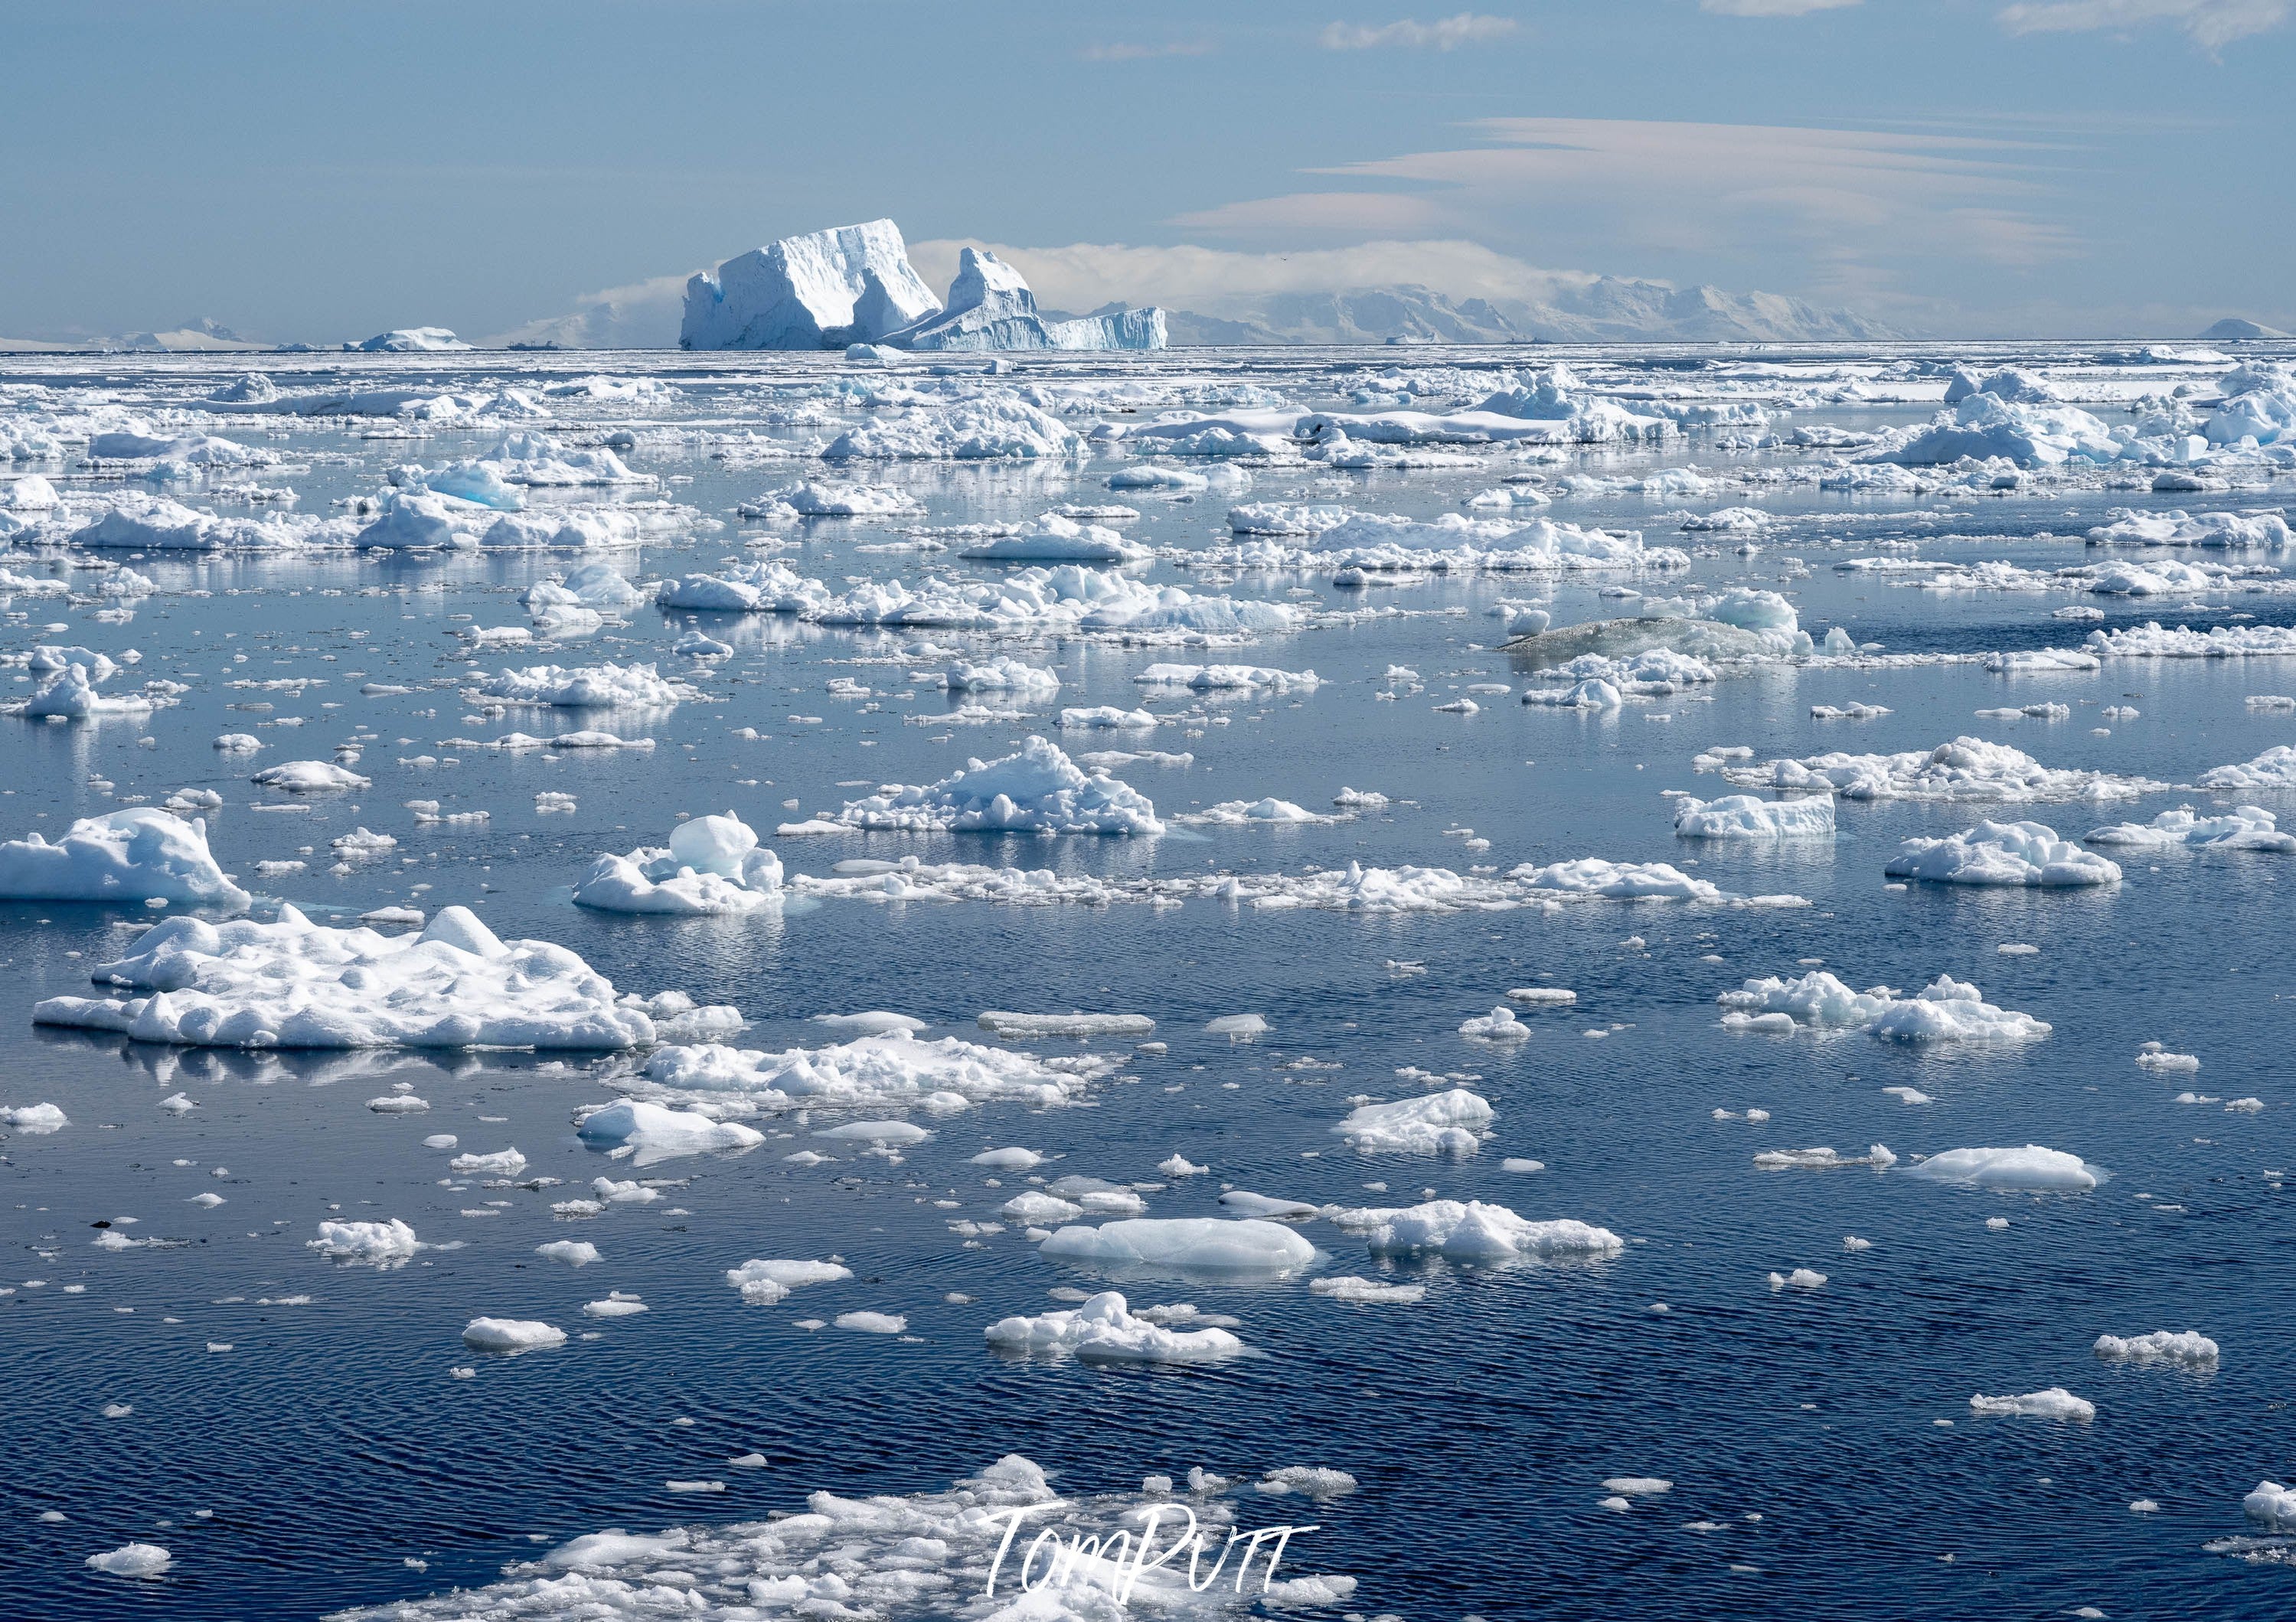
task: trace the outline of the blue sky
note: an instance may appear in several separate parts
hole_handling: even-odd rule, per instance
[[[1119,297],[1204,307],[1243,289],[1404,278],[1472,291],[1538,291],[1541,271],[1598,272],[1791,292],[1935,333],[2183,334],[2229,312],[2296,329],[2296,102],[2290,0],[1596,0],[1412,9],[1379,0],[962,4],[939,0],[181,0],[0,1],[9,88],[0,109],[0,335],[149,330],[206,315],[269,338],[332,340],[409,324],[495,333],[597,291],[681,274],[780,234],[886,214],[898,219],[930,276],[962,238],[1012,247],[1051,303]]]

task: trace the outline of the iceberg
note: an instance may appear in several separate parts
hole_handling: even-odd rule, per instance
[[[853,343],[875,343],[940,311],[940,305],[911,266],[898,226],[889,218],[784,238],[694,274],[687,283],[679,347],[690,350],[760,349],[841,349]]]
[[[882,339],[888,346],[920,350],[958,351],[1004,350],[1151,350],[1167,347],[1166,317],[1160,308],[1122,309],[1070,320],[1046,320],[1037,310],[1034,295],[1019,271],[988,250],[964,248],[944,307]]]

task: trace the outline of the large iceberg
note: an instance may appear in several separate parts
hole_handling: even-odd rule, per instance
[[[1069,320],[1046,320],[1037,310],[1034,294],[1019,271],[989,251],[967,248],[961,250],[959,266],[944,308],[884,339],[888,345],[920,350],[1142,350],[1164,348],[1167,336],[1164,311],[1155,307],[1116,310]]]
[[[856,342],[876,342],[939,311],[940,306],[910,265],[898,227],[889,218],[782,239],[693,275],[688,282],[679,343],[685,349],[837,349]]]

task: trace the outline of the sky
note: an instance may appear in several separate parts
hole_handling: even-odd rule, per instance
[[[494,335],[614,289],[674,290],[685,273],[784,234],[890,215],[938,284],[961,241],[1000,244],[1060,308],[1119,299],[1211,311],[1248,293],[1415,281],[1450,293],[1536,296],[1559,275],[1604,274],[1789,293],[1933,336],[2186,336],[2226,314],[2296,331],[2296,0],[1478,0],[1471,11],[1381,0],[1161,0],[1154,5],[1062,0],[0,0],[0,336],[45,338],[168,329],[204,316],[267,340],[331,342],[419,324]]]

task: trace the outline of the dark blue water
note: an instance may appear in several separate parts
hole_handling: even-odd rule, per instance
[[[831,1164],[783,1164],[797,1142],[654,1166],[665,1199],[573,1225],[548,1212],[576,1188],[481,1190],[420,1140],[524,1151],[529,1178],[632,1175],[573,1135],[627,1061],[187,1053],[34,1030],[29,1010],[125,949],[144,917],[53,904],[0,908],[13,1020],[0,1019],[0,1103],[57,1102],[72,1125],[0,1143],[8,1197],[0,1356],[8,1381],[0,1614],[292,1618],[488,1582],[543,1542],[800,1508],[808,1491],[922,1492],[1021,1451],[1077,1492],[1128,1489],[1144,1474],[1324,1464],[1359,1478],[1294,1559],[1360,1578],[1354,1609],[1415,1618],[2108,1616],[2239,1619],[2288,1610],[2290,1573],[2202,1552],[2243,1528],[2240,1495],[2296,1468],[2286,1231],[2289,857],[2134,854],[2123,886],[2097,893],[1885,891],[1880,869],[1903,837],[1964,829],[1987,807],[1844,804],[1841,839],[1819,849],[1684,849],[1660,791],[1726,791],[1690,760],[1715,744],[1769,755],[1924,748],[1969,732],[2069,765],[2180,782],[2291,738],[2243,696],[2296,690],[2296,663],[2110,663],[2101,675],[2005,680],[1969,666],[1748,674],[1690,700],[1588,717],[1492,700],[1470,718],[1431,711],[1470,681],[1521,682],[1483,609],[1538,582],[1449,580],[1372,594],[1414,615],[1261,641],[1225,657],[1323,674],[1312,696],[1214,703],[1189,766],[1123,773],[1165,811],[1273,794],[1319,809],[1346,783],[1398,802],[1358,822],[1155,841],[863,836],[775,842],[797,872],[865,853],[1119,873],[1689,857],[1726,892],[1808,897],[1800,911],[1651,903],[1392,918],[1238,909],[812,903],[741,921],[626,920],[575,910],[563,889],[596,853],[660,841],[676,814],[734,809],[758,828],[858,795],[839,782],[926,782],[1034,729],[905,726],[946,700],[898,678],[947,660],[861,664],[920,642],[1056,665],[1065,704],[1133,703],[1150,650],[696,620],[741,651],[696,680],[720,701],[607,725],[659,740],[645,758],[441,750],[439,740],[600,723],[524,710],[474,723],[451,687],[365,699],[357,684],[466,675],[451,615],[513,624],[537,560],[134,562],[162,588],[126,626],[37,602],[9,645],[50,622],[193,688],[147,722],[0,725],[0,832],[12,837],[190,784],[220,791],[214,848],[271,905],[472,905],[499,933],[564,943],[624,988],[738,1004],[751,1047],[819,1044],[811,1014],[895,1008],[968,1037],[981,1009],[1141,1012],[1167,1042],[1058,1111],[991,1106],[944,1119],[898,1166],[816,1139]],[[1130,1297],[1233,1315],[1259,1356],[1205,1370],[1119,1372],[992,1357],[981,1326],[1098,1280],[1046,1260],[1014,1230],[968,1249],[947,1225],[1003,1202],[967,1156],[1012,1143],[1058,1156],[1039,1170],[1149,1182],[1175,1151],[1212,1170],[1147,1196],[1151,1216],[1216,1215],[1222,1187],[1345,1205],[1477,1198],[1611,1227],[1630,1243],[1607,1263],[1497,1270],[1380,1264],[1330,1224],[1306,1226],[1332,1271],[1424,1280],[1420,1304],[1350,1307],[1286,1283],[1128,1282]],[[1804,618],[1909,653],[2072,644],[2087,627],[2049,619],[2067,594],[1927,594],[1829,567],[1902,534],[1930,555],[2063,566],[2107,507],[2203,501],[2062,490],[1931,518],[1798,516],[1756,556],[1701,559],[1689,582],[1791,590]],[[1854,1033],[1746,1038],[1719,1029],[1714,994],[1814,958],[1857,987],[1956,976],[2055,1029],[2013,1051],[1917,1053]],[[1969,1144],[2051,1144],[2113,1174],[2082,1195],[1987,1194],[1868,1170],[1757,1172],[1758,1150],[1880,1142],[1907,1156]],[[1410,1096],[1401,1067],[1470,1073],[1498,1116],[1475,1159],[1355,1155],[1332,1134],[1351,1095]],[[374,788],[276,815],[209,739],[297,713],[254,764],[326,755],[357,725]],[[473,453],[491,434],[379,446],[313,427],[285,441],[309,511],[401,460]],[[948,523],[1100,497],[1098,468],[1071,479],[893,471]],[[404,1218],[444,1249],[388,1273],[332,1266],[304,1247],[328,1216]],[[914,577],[880,526],[819,523],[799,531],[805,573]],[[633,455],[707,513],[808,471]],[[2225,1348],[2213,1374],[2098,1363],[2095,1335],[2194,1327]],[[857,1276],[749,1307],[719,1275],[749,1257],[840,1256]],[[1455,1028],[1542,975],[1580,994],[1512,1048],[1466,1041]],[[480,1314],[543,1319],[598,1337],[514,1360],[472,1356],[457,1337]],[[658,659],[690,618],[648,610],[571,651],[483,662]],[[1344,500],[1376,511],[1437,512],[1491,479],[1445,472],[1357,481]],[[1974,1416],[1968,1397],[2065,1385],[2098,1406],[2092,1424]],[[1198,545],[1224,537],[1221,500],[1142,506],[1147,539]],[[142,1585],[84,1571],[85,1556],[135,1539],[168,1546],[175,1569]],[[2068,834],[2210,797],[2021,807]],[[326,840],[363,823],[416,859],[328,874]],[[740,549],[734,532],[646,553],[632,577],[701,567]],[[911,1339],[793,1327],[855,1308],[906,1314]],[[1611,1476],[1664,1476],[1675,1489],[1623,1516],[1597,1507]],[[101,1251],[92,1224],[127,1216],[176,1247]],[[1357,602],[1317,578],[1251,578],[1236,593]],[[836,675],[914,696],[867,715],[823,690]],[[407,799],[494,812],[483,829],[414,825]],[[2202,1057],[2198,1076],[2156,1077],[2133,1062],[2146,1040]],[[2052,698],[2070,721],[1978,721],[1975,709]],[[1270,1035],[1239,1046],[1201,1028],[1234,1012],[1264,1012]],[[1605,614],[1593,582],[1551,592],[1557,623]],[[641,1294],[647,1315],[593,1322],[579,1308],[612,1290]],[[384,1118],[364,1103],[404,1080],[432,1110]],[[2259,1115],[2169,1102],[2184,1089],[2266,1101]],[[1811,703],[1890,705],[1877,722],[1813,722]],[[532,1252],[570,1236],[604,1255],[578,1272]],[[1424,693],[1376,701],[1389,664],[1419,668]],[[308,872],[257,881],[252,864],[309,847]],[[1616,501],[1554,508],[1571,522],[1629,522]],[[1773,1293],[1767,1273],[1824,1271],[1823,1290]],[[301,696],[223,684],[321,674]],[[1263,473],[1250,495],[1274,500],[1312,479]],[[572,815],[532,812],[543,790],[575,795]],[[2176,615],[2104,602],[2110,623]],[[2284,598],[2233,604],[2284,624]]]

